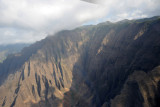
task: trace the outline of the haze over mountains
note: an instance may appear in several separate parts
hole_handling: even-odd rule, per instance
[[[29,0],[13,0],[15,1],[7,0],[1,0],[0,3],[0,44],[28,43],[32,43],[39,40],[43,39],[48,35],[52,35],[59,31],[67,29],[70,30],[83,25],[97,24],[101,22],[108,21],[116,22],[125,19],[136,19],[156,16],[160,14],[160,0],[122,0],[66,0],[33,0],[35,1]]]
[[[21,49],[22,49],[27,46],[29,46],[29,44],[26,44],[23,43],[19,44],[12,44],[4,45],[0,45],[0,63],[4,61],[2,60],[5,60],[8,55],[11,54],[17,53],[21,51]]]
[[[160,31],[160,16],[150,18],[135,20],[125,20],[114,23],[110,22],[106,22],[95,25],[84,26],[71,30],[64,30],[57,33],[53,36],[50,36],[23,49],[20,53],[11,55],[0,65],[0,106],[5,107],[79,107],[160,107]]]

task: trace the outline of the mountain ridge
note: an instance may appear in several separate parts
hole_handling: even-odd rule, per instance
[[[0,104],[3,106],[27,106],[25,107],[34,106],[32,107],[41,106],[74,106],[78,107],[87,106],[97,107],[101,106],[105,107],[114,106],[122,107],[138,103],[140,105],[134,105],[135,107],[146,106],[146,107],[150,105],[155,106],[159,104],[156,104],[155,95],[150,96],[149,94],[145,95],[146,89],[144,92],[143,88],[136,88],[136,93],[142,93],[141,96],[145,100],[135,100],[128,97],[129,93],[126,94],[124,90],[128,90],[134,92],[131,87],[135,85],[135,87],[141,87],[142,85],[140,79],[128,86],[126,81],[131,78],[132,81],[132,75],[136,77],[139,73],[135,73],[135,70],[141,71],[140,74],[144,74],[150,72],[160,64],[159,60],[160,58],[159,52],[160,48],[159,39],[160,29],[160,18],[153,19],[155,20],[149,19],[141,22],[135,21],[129,21],[106,24],[102,24],[94,26],[82,27],[72,30],[65,30],[56,34],[52,38],[51,36],[25,49],[18,55],[11,56],[6,59],[3,64],[0,64],[0,77],[4,76],[0,80],[0,93],[2,94],[0,97]],[[157,89],[157,85],[155,85],[159,80],[155,74],[152,78],[156,81],[154,85],[156,91]],[[150,97],[150,101],[148,101],[143,97]],[[121,101],[121,98],[126,98],[126,100]],[[147,84],[148,90],[151,86]],[[156,70],[157,74],[159,73],[159,69]],[[139,99],[139,94],[135,97]],[[119,101],[118,105],[115,103]],[[147,75],[153,75],[152,73]],[[155,91],[149,91],[153,93]]]
[[[12,54],[20,52],[22,48],[27,47],[25,46],[29,46],[29,44],[19,43],[21,44],[12,44],[0,45],[0,63],[2,63],[6,58],[9,54]]]

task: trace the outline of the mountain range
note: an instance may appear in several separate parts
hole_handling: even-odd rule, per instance
[[[10,44],[4,45],[0,45],[0,63],[4,62],[2,61],[5,60],[8,55],[11,54],[18,53],[19,52],[25,47],[29,46],[29,44],[19,43],[15,44]]]
[[[108,21],[100,24],[83,26],[72,30],[64,30],[59,32],[52,36],[49,36],[44,39],[24,48],[21,52],[10,55],[0,64],[0,106],[5,107],[159,107],[160,105],[160,16],[155,17],[135,20],[124,20],[114,23]]]

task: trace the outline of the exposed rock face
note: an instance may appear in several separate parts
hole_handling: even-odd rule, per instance
[[[121,92],[121,94],[116,96],[112,101],[112,106],[115,107],[122,107],[127,106],[132,107],[130,106],[139,107],[143,107],[141,106],[148,107],[159,107],[160,105],[159,100],[160,102],[160,82],[159,78],[160,74],[160,65],[153,70],[146,73],[143,71],[136,71],[128,77],[127,81],[125,83],[124,87]]]
[[[101,106],[106,107],[143,107],[159,106],[160,96],[160,41],[160,17],[153,17],[155,18],[148,19],[129,21],[127,20],[115,23],[102,23],[95,26],[86,26],[70,31],[62,31],[53,36],[47,38],[30,46],[30,47],[23,49],[21,53],[10,56],[0,65],[0,105],[4,107],[40,107],[38,106],[45,107],[63,107],[61,106],[69,107],[73,106],[80,107],[97,107]]]

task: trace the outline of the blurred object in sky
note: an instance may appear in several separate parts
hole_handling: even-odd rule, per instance
[[[80,0],[83,1],[96,4],[102,4],[104,2],[101,0]]]

